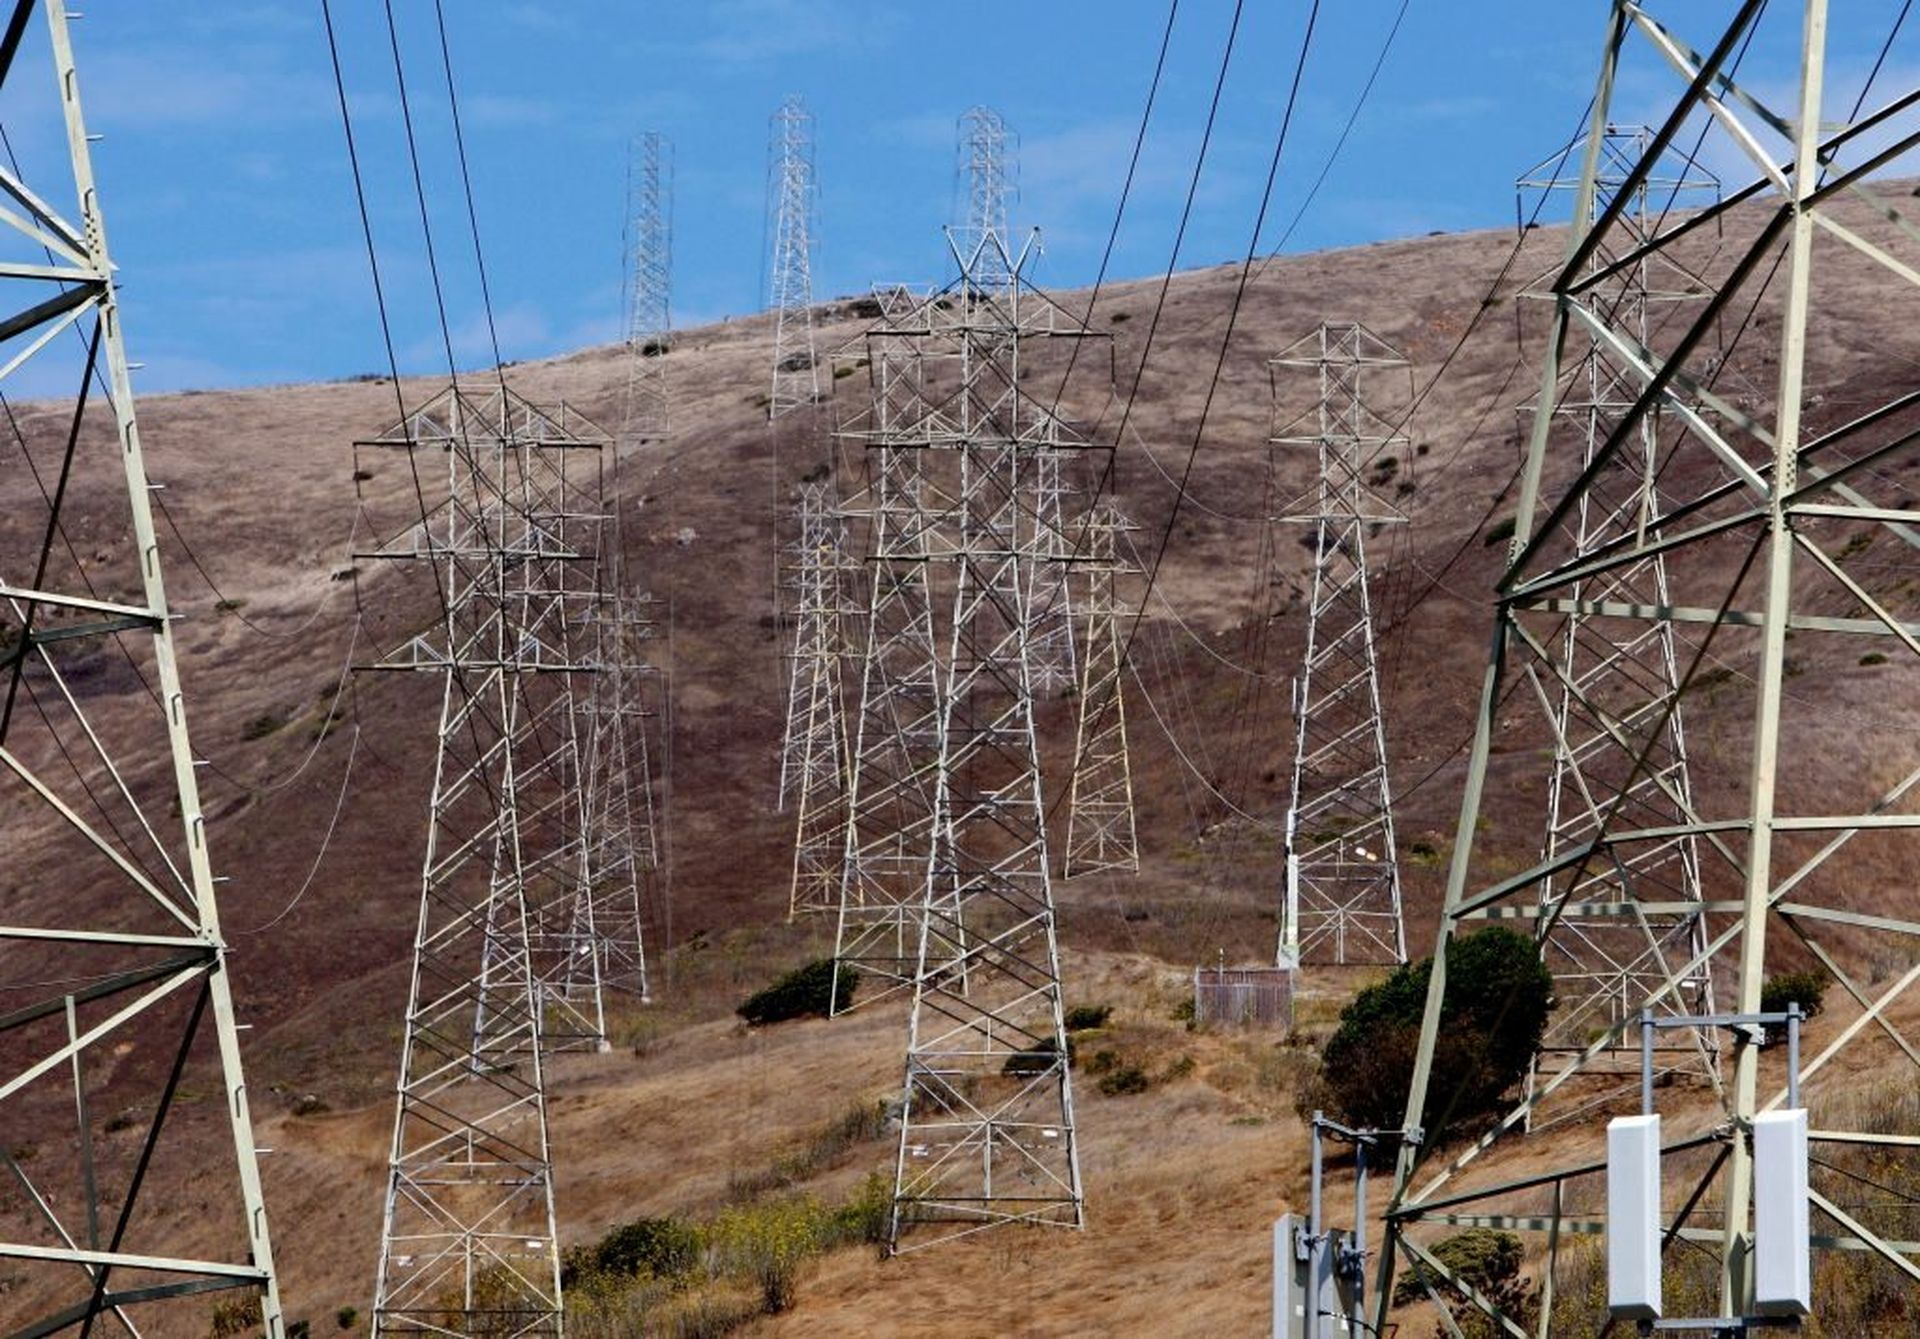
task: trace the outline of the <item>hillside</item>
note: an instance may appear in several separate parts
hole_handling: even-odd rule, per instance
[[[1308,553],[1284,534],[1267,552],[1268,514],[1311,483],[1313,461],[1282,453],[1268,491],[1268,357],[1323,320],[1359,320],[1410,358],[1420,385],[1453,359],[1414,422],[1405,533],[1379,555],[1384,688],[1413,951],[1431,946],[1485,651],[1489,592],[1502,552],[1483,532],[1507,513],[1538,351],[1541,304],[1517,296],[1560,255],[1562,233],[1539,229],[1488,296],[1515,242],[1510,233],[1440,236],[1269,261],[1248,290],[1184,499],[1174,504],[1239,274],[1231,265],[1174,277],[1115,466],[1113,494],[1147,556],[1167,537],[1136,658],[1148,696],[1130,705],[1143,870],[1057,885],[1069,1000],[1116,1006],[1102,1045],[1139,1064],[1154,1080],[1145,1093],[1108,1095],[1077,1079],[1090,1228],[1080,1236],[1001,1233],[883,1263],[843,1249],[802,1277],[797,1306],[753,1334],[1254,1334],[1266,1323],[1271,1219],[1304,1197],[1304,1134],[1292,1103],[1310,1056],[1272,1036],[1192,1033],[1174,1018],[1194,964],[1270,960],[1279,872],[1273,840],[1223,803],[1270,822],[1284,811],[1291,744],[1288,683],[1300,650]],[[195,560],[164,535],[196,747],[213,764],[203,776],[233,969],[288,1314],[328,1333],[338,1307],[369,1305],[439,689],[426,676],[355,675],[328,716],[342,673],[413,631],[428,603],[370,566],[346,581],[357,511],[352,443],[396,418],[396,387],[375,380],[158,396],[140,402],[151,467]],[[748,1033],[730,1009],[788,965],[831,949],[831,925],[784,925],[791,820],[773,807],[783,696],[775,564],[798,480],[830,455],[792,419],[770,434],[761,409],[771,328],[759,317],[682,332],[670,356],[676,433],[628,452],[619,469],[631,567],[661,602],[654,655],[672,679],[671,787],[662,789],[672,880],[650,926],[657,1004],[625,1017],[612,1055],[562,1058],[549,1072],[562,1234],[572,1244],[636,1216],[716,1213],[736,1189],[857,1106],[897,1093],[905,1025],[898,1007]],[[1813,425],[1831,425],[1912,380],[1896,316],[1859,305],[1866,331],[1822,332]],[[615,426],[625,366],[619,348],[508,368],[514,390]],[[1823,766],[1839,773],[1863,761],[1844,714],[1871,694],[1906,720],[1920,703],[1868,685],[1852,666],[1814,664],[1795,688],[1835,717]],[[1690,705],[1697,782],[1709,791],[1745,783],[1719,774],[1717,739],[1738,739],[1752,709],[1746,685],[1730,680]],[[1101,293],[1090,324],[1113,335],[1123,392],[1140,356],[1161,281],[1114,283]],[[1540,843],[1540,798],[1496,769],[1490,852],[1526,859]],[[885,1138],[862,1138],[802,1183],[837,1196],[891,1156]],[[1754,405],[1771,395],[1765,307],[1728,380]],[[1318,973],[1301,1003],[1302,1034],[1322,1032],[1362,973]],[[10,899],[71,896],[25,843],[5,873]],[[822,348],[855,338],[864,323],[845,299],[819,309]],[[1071,703],[1043,707],[1050,757],[1072,738]],[[218,1101],[202,1091],[187,1105],[188,1128],[211,1140]],[[1079,422],[1111,426],[1116,401],[1067,404]],[[397,389],[412,404],[445,384],[423,377]],[[377,474],[357,482],[375,501],[402,481]],[[1920,911],[1905,888],[1885,898],[1887,915]],[[178,1231],[200,1232],[183,1194]],[[1868,282],[1843,264],[1835,284]]]

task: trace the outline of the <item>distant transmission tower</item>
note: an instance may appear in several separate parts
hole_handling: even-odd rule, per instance
[[[665,436],[671,428],[667,354],[671,343],[670,287],[672,243],[672,145],[661,133],[649,131],[637,137],[630,146],[627,215],[628,286],[625,331],[629,370],[623,435],[629,444]]]
[[[1896,1280],[1909,1300],[1917,1270],[1911,1230],[1915,1132],[1885,1115],[1920,1075],[1908,1019],[1920,926],[1897,872],[1920,864],[1920,780],[1908,707],[1920,686],[1920,617],[1909,471],[1920,462],[1908,368],[1873,341],[1920,313],[1907,193],[1880,183],[1913,174],[1920,119],[1911,87],[1835,126],[1823,95],[1827,2],[1745,6],[1701,40],[1685,33],[1694,6],[1612,5],[1565,254],[1550,285],[1553,304],[1506,569],[1496,584],[1493,632],[1405,1116],[1425,1137],[1402,1140],[1373,1301],[1375,1329],[1385,1324],[1401,1265],[1510,1333],[1535,1333],[1532,1286],[1524,1315],[1485,1297],[1432,1249],[1439,1233],[1491,1222],[1523,1235],[1528,1273],[1544,1285],[1564,1278],[1574,1243],[1639,1232],[1662,1264],[1685,1257],[1710,1268],[1719,1285],[1696,1329],[1749,1333],[1764,1298],[1758,1288],[1755,1137],[1760,1116],[1811,1110],[1811,1174],[1803,1189],[1776,1185],[1766,1207],[1806,1214],[1774,1246],[1811,1245],[1812,1312],[1826,1322],[1865,1276]],[[1436,1129],[1473,1069],[1455,1063],[1445,1014],[1456,949],[1485,922],[1589,916],[1684,918],[1670,873],[1643,882],[1633,874],[1681,838],[1699,853],[1704,942],[1668,935],[1655,980],[1637,973],[1616,1023],[1596,1014],[1586,1048],[1452,1142]],[[1618,1223],[1607,1208],[1607,1132],[1599,1121],[1561,1124],[1508,1157],[1533,1113],[1591,1070],[1611,1068],[1625,1028],[1669,1020],[1709,978],[1721,1044],[1705,1084],[1674,1084],[1654,1095],[1661,1155],[1648,1225]],[[1589,834],[1518,871],[1507,853],[1541,831],[1536,807],[1490,852],[1516,796],[1542,796],[1562,769],[1553,732],[1566,719],[1624,761],[1581,771],[1599,782]],[[1567,626],[1575,617],[1585,646],[1638,646],[1652,624],[1669,628],[1679,668],[1675,688],[1604,697],[1567,669]],[[1639,781],[1671,760],[1670,706],[1709,692],[1732,704],[1718,719],[1713,782],[1648,803]],[[1671,150],[1694,162],[1748,159],[1755,183],[1648,231],[1637,212],[1642,186],[1667,170]],[[1786,1048],[1753,1023],[1769,976],[1812,959],[1830,976],[1842,1007]],[[1624,174],[1606,161],[1616,87],[1642,101],[1661,78],[1678,99]],[[1617,310],[1618,284],[1638,268],[1697,276],[1705,295],[1642,332],[1632,305]],[[1627,401],[1591,449],[1556,407],[1593,398],[1583,359],[1592,343]],[[1797,35],[1801,60],[1790,107],[1739,81],[1739,52],[1778,48]],[[1574,905],[1557,893],[1610,868],[1595,905]],[[1650,476],[1661,486],[1658,514],[1623,479]],[[1650,603],[1646,563],[1662,558],[1666,596]],[[1610,579],[1643,572],[1635,594],[1615,596]],[[1643,425],[1659,411],[1652,465]],[[1602,1314],[1564,1332],[1597,1332]],[[1792,1174],[1788,1156],[1759,1170]]]
[[[1018,137],[998,111],[985,106],[974,106],[961,115],[958,128],[959,169],[965,193],[963,218],[955,223],[955,248],[974,270],[974,282],[987,288],[1004,289],[1013,278],[1009,258],[1014,248],[1010,227],[1010,207],[1017,193]]]
[[[543,1078],[543,1051],[595,1033],[599,969],[588,966],[590,992],[575,991],[574,955],[597,961],[591,911],[573,681],[592,661],[579,633],[597,607],[602,434],[568,410],[544,411],[501,387],[481,395],[450,388],[363,446],[445,463],[444,490],[423,500],[417,516],[365,556],[429,565],[443,607],[440,621],[376,667],[432,673],[443,680],[443,700],[375,1301],[376,1333],[559,1334],[559,1266]]]
[[[848,749],[842,675],[846,528],[825,482],[802,485],[799,540],[795,557],[796,624],[791,666],[787,764],[782,775],[783,800],[791,795],[796,815],[796,834],[789,916],[837,910],[843,860]]]
[[[963,260],[959,285],[921,309],[925,416],[945,425],[944,433],[919,429],[957,468],[950,537],[953,572],[951,654],[941,667],[934,802],[935,845],[921,912],[890,1240],[897,1251],[916,1223],[939,1229],[918,1246],[1011,1221],[1081,1227],[1083,1206],[1034,709],[1030,640],[1031,567],[1056,551],[1034,520],[1036,456],[1073,445],[1061,422],[1022,391],[1022,291],[1019,267],[996,237]],[[982,254],[991,251],[983,283],[973,281]]]
[[[866,515],[868,596],[856,714],[853,720],[835,950],[836,970],[861,974],[857,1006],[911,988],[919,960],[919,920],[934,852],[934,790],[940,750],[939,676],[933,617],[932,558],[948,509],[926,474],[927,446],[940,429],[926,402],[928,393],[919,348],[929,321],[921,303],[896,295],[881,323],[865,333],[855,371],[867,379],[865,404],[843,418],[840,436],[863,452],[868,472],[864,498],[852,505]]]
[[[1406,518],[1372,491],[1405,466],[1410,449],[1402,417],[1412,400],[1411,371],[1405,358],[1358,323],[1325,323],[1272,360],[1277,446],[1306,446],[1317,450],[1319,479],[1308,509],[1278,519],[1314,526],[1314,570],[1305,654],[1295,686],[1296,745],[1285,840],[1286,866],[1277,961],[1283,966],[1312,961],[1337,964],[1398,963],[1407,960],[1365,544],[1373,531]],[[1310,397],[1303,407],[1301,371]]]
[[[0,926],[0,1225],[7,1330],[17,1335],[181,1333],[203,1330],[214,1293],[228,1306],[258,1300],[251,1328],[284,1337],[197,769],[202,764],[190,739],[141,439],[63,0],[44,5],[54,75],[42,92],[30,28],[32,5],[14,6],[1,76],[16,106],[51,110],[56,86],[64,116],[67,173],[48,171],[32,188],[9,175],[0,221],[17,244],[0,281],[10,293],[5,337],[12,342],[0,379],[9,391],[44,402],[15,423],[3,468],[13,475],[4,542],[7,586],[0,592],[0,812],[8,867],[5,924]],[[195,1115],[182,1078],[215,1094]],[[206,1246],[190,1252],[178,1223],[189,1216]],[[122,656],[138,687],[108,687]],[[41,482],[45,511],[29,507],[31,473]],[[89,534],[85,565],[66,534]],[[63,385],[78,399],[62,408],[47,400]],[[29,360],[27,387],[6,378]]]
[[[819,395],[812,307],[812,267],[817,196],[814,162],[814,118],[798,95],[789,97],[771,119],[769,206],[772,245],[769,304],[776,313],[773,366],[767,417],[771,421],[796,408],[814,403]]]
[[[1130,526],[1111,504],[1100,504],[1089,514],[1083,558],[1089,580],[1084,653],[1081,662],[1075,754],[1070,786],[1064,877],[1116,871],[1138,872],[1139,856],[1123,682],[1125,651],[1121,608],[1115,588],[1125,569],[1117,553],[1117,536]]]
[[[602,984],[648,1002],[650,996],[644,942],[644,893],[657,867],[651,796],[651,778],[640,689],[643,672],[634,645],[648,625],[636,615],[635,600],[615,583],[594,616],[597,670],[585,709],[588,743],[586,801],[589,900],[582,910],[594,933],[591,962],[575,954],[574,970],[583,976],[591,966]]]
[[[1069,452],[1043,451],[1035,459],[1033,499],[1036,525],[1041,535],[1040,553],[1032,569],[1031,656],[1036,692],[1050,696],[1078,682],[1070,573],[1076,545],[1066,520],[1064,469]]]
[[[1557,1002],[1532,1077],[1540,1085],[1580,1058],[1595,1034],[1618,1034],[1677,964],[1681,990],[1664,1001],[1666,1014],[1712,1014],[1713,991],[1706,961],[1698,838],[1685,829],[1694,804],[1680,696],[1682,667],[1672,623],[1655,619],[1629,631],[1591,616],[1585,606],[1598,602],[1655,607],[1670,603],[1666,556],[1657,549],[1630,563],[1611,566],[1579,585],[1555,646],[1549,720],[1555,747],[1543,860],[1549,864],[1592,841],[1606,820],[1604,806],[1619,796],[1643,827],[1670,826],[1672,838],[1541,881],[1538,927]],[[1616,336],[1645,349],[1664,328],[1707,300],[1697,277],[1647,249],[1668,211],[1710,205],[1720,197],[1718,180],[1680,155],[1650,156],[1651,129],[1608,125],[1596,155],[1591,193],[1583,194],[1589,225],[1610,207],[1642,161],[1658,165],[1640,175],[1614,221],[1614,236],[1587,261]],[[1656,524],[1669,507],[1658,466],[1668,412],[1657,403],[1640,416],[1622,448],[1603,460],[1568,516],[1571,544],[1582,552],[1627,528]],[[1575,329],[1571,346],[1586,345],[1552,408],[1547,453],[1592,467],[1639,395],[1633,378],[1617,365],[1618,348]],[[1662,1058],[1710,1070],[1717,1041],[1711,1030],[1677,1029],[1662,1033]],[[1583,142],[1520,179],[1520,196],[1579,190],[1580,174],[1559,175],[1559,163],[1586,161]],[[1619,1038],[1611,1087],[1640,1081],[1638,1033]],[[1588,1059],[1571,1110],[1586,1110],[1606,1066]],[[1590,715],[1589,703],[1607,703],[1606,718]]]

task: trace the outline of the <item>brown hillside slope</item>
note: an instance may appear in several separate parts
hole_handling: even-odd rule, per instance
[[[1213,794],[1264,820],[1285,806],[1289,677],[1299,651],[1306,554],[1286,537],[1265,566],[1267,357],[1323,319],[1362,321],[1412,359],[1421,382],[1474,329],[1418,417],[1408,536],[1382,557],[1385,686],[1403,843],[1436,853],[1408,861],[1409,944],[1430,944],[1488,626],[1486,599],[1499,554],[1474,532],[1507,512],[1536,350],[1539,308],[1514,296],[1559,253],[1559,233],[1541,231],[1483,311],[1483,298],[1514,240],[1503,233],[1428,238],[1271,262],[1251,286],[1136,654],[1150,699],[1132,708],[1144,862],[1141,876],[1059,886],[1069,998],[1115,1003],[1117,1042],[1163,1080],[1142,1096],[1080,1095],[1090,1226],[1082,1236],[994,1235],[885,1264],[842,1251],[802,1283],[799,1306],[765,1334],[1253,1334],[1265,1325],[1268,1223],[1302,1194],[1301,1131],[1290,1110],[1300,1061],[1265,1038],[1192,1036],[1169,1018],[1193,962],[1272,955],[1275,850]],[[353,583],[340,580],[357,511],[348,444],[396,417],[393,386],[362,382],[150,397],[141,406],[155,476],[225,608],[174,546],[167,551],[197,749],[218,766],[206,779],[216,866],[237,876],[221,893],[266,1160],[267,1190],[291,1314],[328,1327],[335,1307],[368,1303],[438,693],[425,678],[360,678],[340,724],[320,730],[355,624]],[[790,509],[793,482],[827,454],[792,428],[772,440],[760,418],[771,331],[759,318],[684,332],[671,356],[677,435],[633,451],[622,466],[633,567],[672,608],[658,648],[674,679],[671,905],[655,909],[658,1020],[634,1025],[652,1044],[555,1066],[553,1115],[563,1236],[575,1242],[639,1214],[713,1212],[729,1188],[856,1101],[896,1091],[904,1028],[897,1011],[745,1034],[727,1016],[739,997],[823,943],[821,926],[782,927],[790,829],[772,805],[781,705],[773,517]],[[1166,527],[1238,272],[1216,267],[1174,281],[1113,482],[1148,557]],[[1890,327],[1879,336],[1819,331],[1816,428],[1912,381]],[[509,370],[515,390],[617,422],[621,352],[599,349]],[[1817,665],[1795,691],[1823,695],[1833,770],[1861,761],[1845,716],[1875,691],[1852,666]],[[1111,285],[1091,323],[1114,334],[1124,386],[1145,339],[1159,281]],[[1744,786],[1714,769],[1716,739],[1738,740],[1751,700],[1737,680],[1704,701],[1693,720],[1700,785]],[[399,641],[425,615],[422,600],[366,569],[367,616],[354,661]],[[1540,801],[1495,770],[1490,845],[1519,859],[1538,847]],[[1755,405],[1771,393],[1766,309],[1733,366]],[[25,843],[8,873],[8,897],[68,896]],[[841,303],[823,309],[823,347],[854,337],[863,323]],[[1307,487],[1313,462],[1283,457],[1275,492],[1281,502]],[[836,1192],[886,1155],[877,1142],[821,1182]],[[210,1140],[215,1117],[203,1092],[189,1106],[190,1131]],[[1048,704],[1048,740],[1070,739],[1069,705]],[[205,1232],[185,1194],[177,1211],[182,1239]],[[1112,404],[1068,404],[1082,421],[1114,422]],[[402,482],[379,474],[361,483],[376,499]],[[1834,282],[1866,287],[1865,271],[1840,264]],[[410,403],[439,388],[425,379],[401,388]],[[1328,980],[1323,1022],[1349,982]],[[1911,692],[1881,708],[1914,716]]]

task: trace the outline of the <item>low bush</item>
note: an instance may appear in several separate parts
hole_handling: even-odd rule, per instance
[[[742,1003],[735,1012],[750,1025],[757,1026],[809,1016],[825,1017],[849,1007],[855,992],[856,980],[853,972],[839,973],[837,981],[834,960],[829,958],[811,962],[786,974]]]
[[[1051,1071],[1058,1064],[1058,1049],[1054,1041],[1049,1038],[1038,1042],[1031,1048],[1015,1052],[1008,1056],[1002,1067],[1003,1074],[1015,1077],[1032,1077]],[[1071,1066],[1074,1056],[1073,1046],[1069,1039],[1067,1050],[1067,1064]]]
[[[702,1244],[699,1230],[673,1217],[639,1219],[613,1228],[596,1243],[569,1248],[563,1259],[563,1286],[572,1286],[585,1276],[596,1275],[623,1278],[646,1276],[676,1281],[690,1275],[700,1263]]]
[[[1065,1027],[1069,1032],[1098,1029],[1104,1027],[1111,1017],[1112,1009],[1111,1005],[1101,1004],[1099,1005],[1078,1005],[1067,1010],[1064,1019]]]
[[[1532,939],[1501,926],[1453,940],[1427,1104],[1420,1121],[1430,1142],[1440,1140],[1449,1124],[1470,1120],[1496,1108],[1507,1089],[1526,1072],[1539,1045],[1552,1002],[1552,980]],[[1319,1078],[1305,1096],[1307,1103],[1322,1103],[1345,1124],[1394,1130],[1402,1124],[1432,968],[1431,957],[1402,966],[1378,983],[1364,989],[1342,1010],[1339,1026],[1323,1050]]]
[[[1488,1299],[1515,1323],[1531,1329],[1537,1317],[1539,1303],[1533,1287],[1521,1273],[1525,1252],[1518,1236],[1488,1228],[1472,1228],[1440,1240],[1431,1252],[1454,1275]],[[1434,1290],[1449,1301],[1453,1323],[1467,1339],[1492,1339],[1504,1331],[1443,1279],[1429,1277]],[[1393,1300],[1396,1306],[1406,1305],[1426,1295],[1418,1270],[1410,1267],[1396,1282]],[[1450,1333],[1449,1328],[1443,1325],[1435,1330],[1436,1336]]]
[[[1831,979],[1819,967],[1805,970],[1784,972],[1767,978],[1762,985],[1759,1010],[1764,1013],[1784,1013],[1790,1004],[1798,1004],[1804,1020],[1813,1018],[1823,1011],[1825,993]],[[1788,1031],[1786,1024],[1768,1024],[1765,1029],[1765,1044],[1785,1043]]]
[[[1113,1096],[1137,1094],[1146,1091],[1151,1085],[1151,1080],[1143,1067],[1135,1062],[1121,1062],[1099,1078],[1097,1085],[1102,1095]]]

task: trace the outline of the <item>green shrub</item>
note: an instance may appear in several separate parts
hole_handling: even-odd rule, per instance
[[[1784,1013],[1790,1004],[1798,1003],[1804,1020],[1813,1018],[1822,1012],[1825,993],[1831,979],[1818,967],[1806,970],[1783,972],[1767,978],[1762,985],[1759,1010],[1764,1013]],[[1786,1041],[1788,1029],[1785,1024],[1770,1024],[1765,1027],[1765,1045]]]
[[[1070,1032],[1096,1029],[1104,1027],[1110,1019],[1112,1008],[1109,1004],[1075,1006],[1066,1011],[1064,1021],[1066,1030]]]
[[[724,1272],[751,1279],[759,1289],[766,1314],[779,1314],[791,1308],[796,1299],[800,1266],[822,1248],[828,1215],[815,1200],[805,1196],[726,1210],[710,1227],[708,1235],[716,1261]]]
[[[1532,1286],[1521,1274],[1525,1251],[1520,1240],[1512,1234],[1488,1228],[1471,1228],[1441,1240],[1431,1249],[1434,1256],[1464,1282],[1477,1290],[1513,1321],[1530,1330],[1537,1316],[1538,1299]],[[1451,1296],[1451,1317],[1467,1339],[1491,1339],[1504,1331],[1441,1279],[1428,1280],[1443,1297]],[[1426,1295],[1418,1271],[1411,1267],[1396,1281],[1393,1300],[1396,1306],[1404,1306]],[[1449,1333],[1443,1325],[1435,1334]]]
[[[885,1245],[889,1235],[893,1198],[892,1178],[876,1170],[867,1176],[848,1201],[832,1210],[823,1234],[822,1245],[829,1248],[843,1244]]]
[[[1146,1091],[1151,1085],[1151,1081],[1143,1067],[1136,1062],[1129,1061],[1118,1065],[1100,1077],[1097,1085],[1101,1093],[1108,1096],[1132,1095]]]
[[[788,973],[741,1004],[735,1012],[749,1024],[756,1026],[808,1016],[824,1017],[849,1007],[857,985],[853,972],[839,973],[837,983],[834,959],[828,958],[814,961]]]
[[[1539,1044],[1552,1003],[1552,979],[1531,939],[1501,926],[1453,940],[1450,947],[1448,978],[1426,1106],[1420,1121],[1430,1142],[1439,1140],[1448,1127],[1496,1109],[1504,1092],[1527,1071]],[[1341,1012],[1339,1026],[1323,1051],[1317,1094],[1339,1119],[1356,1126],[1396,1130],[1402,1123],[1432,967],[1430,957],[1398,968],[1385,979],[1361,991]]]
[[[563,1260],[563,1286],[570,1286],[587,1275],[622,1277],[650,1276],[666,1280],[679,1280],[690,1274],[699,1264],[702,1245],[699,1230],[672,1217],[639,1219],[613,1228],[597,1242],[568,1249]]]
[[[1888,658],[1884,653],[1876,652],[1870,652],[1860,657],[1858,664],[1863,667],[1870,667],[1888,663]]]
[[[337,1328],[344,1331],[352,1329],[358,1318],[357,1308],[350,1305],[339,1307],[335,1317]]]
[[[1517,522],[1515,516],[1509,515],[1498,520],[1489,528],[1483,540],[1483,545],[1489,547],[1511,539],[1516,532]]]

